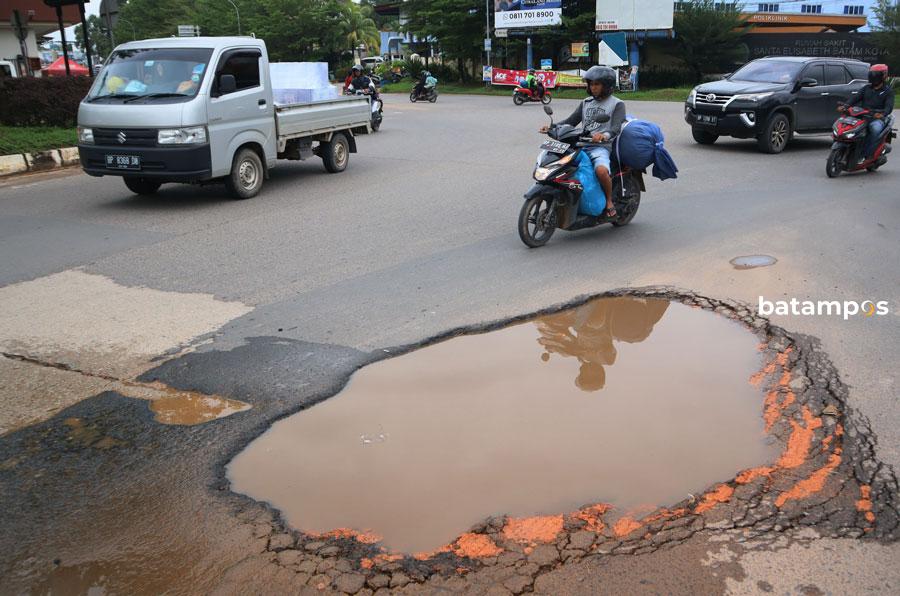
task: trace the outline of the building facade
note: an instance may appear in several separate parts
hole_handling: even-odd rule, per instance
[[[56,11],[39,0],[0,0],[0,59],[16,64],[20,75],[24,75],[26,70],[25,59],[22,46],[11,23],[11,16],[14,10],[18,10],[22,21],[26,29],[24,48],[32,71],[39,74],[41,66],[38,47],[45,35],[58,30],[58,23]],[[80,23],[80,14],[77,6],[70,5],[63,8],[63,24],[68,26]]]

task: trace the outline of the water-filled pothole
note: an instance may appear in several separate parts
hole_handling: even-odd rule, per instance
[[[518,517],[568,512],[590,503],[609,503],[622,512],[671,504],[732,477],[735,471],[771,462],[778,449],[767,443],[761,414],[762,390],[747,381],[761,364],[756,337],[736,323],[712,313],[663,300],[623,297],[598,299],[581,306],[483,334],[460,336],[361,369],[338,396],[279,422],[240,453],[227,467],[234,490],[276,506],[291,526],[311,533],[343,528],[372,531],[392,550],[406,552],[434,551],[488,516],[507,514]]]
[[[742,256],[736,257],[730,261],[734,268],[739,270],[743,270],[761,267],[771,266],[777,263],[777,258],[767,255],[746,255]]]

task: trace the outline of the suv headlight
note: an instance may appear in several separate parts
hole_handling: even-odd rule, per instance
[[[93,132],[91,128],[77,127],[78,141],[82,144],[94,144]]]
[[[177,144],[199,144],[207,142],[206,127],[200,126],[198,127],[193,127],[173,129],[162,129],[158,131],[158,144],[162,145]]]
[[[697,89],[696,87],[691,90],[691,91],[688,96],[686,102],[692,106],[692,107],[696,107],[696,99]]]
[[[758,102],[765,98],[773,95],[773,92],[764,92],[766,93],[744,94],[737,94],[732,98],[735,100],[740,100],[752,102]]]

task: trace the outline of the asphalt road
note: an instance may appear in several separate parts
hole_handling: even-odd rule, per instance
[[[201,435],[211,467],[222,465],[221,437],[232,453],[279,415],[298,407],[291,383],[301,383],[307,401],[322,398],[340,379],[311,379],[286,371],[298,352],[327,374],[345,366],[347,373],[384,348],[417,342],[455,328],[526,314],[585,295],[626,287],[667,285],[756,305],[759,295],[771,300],[888,300],[891,313],[882,317],[772,316],[772,321],[788,330],[817,337],[850,389],[849,403],[872,423],[879,461],[900,469],[900,416],[896,408],[900,351],[900,196],[900,170],[895,159],[877,173],[827,179],[824,169],[829,138],[798,138],[781,156],[760,155],[753,142],[723,139],[713,146],[694,145],[677,103],[629,102],[628,113],[660,123],[680,172],[678,180],[662,182],[649,177],[639,213],[629,226],[558,234],[543,249],[527,250],[516,235],[516,219],[547,117],[537,105],[515,107],[507,97],[442,96],[436,104],[411,104],[402,96],[387,96],[383,130],[360,140],[347,172],[329,176],[318,160],[280,165],[255,200],[232,201],[221,187],[166,186],[154,197],[135,197],[115,178],[95,179],[73,172],[0,181],[0,343],[4,352],[26,354],[34,363],[0,359],[1,391],[0,443],[16,454],[29,428],[51,428],[80,408],[119,407],[106,386],[42,365],[53,361],[100,378],[166,380],[172,385],[224,394],[254,403],[253,425],[236,429],[223,424]],[[900,546],[807,535],[739,545],[734,535],[707,544],[698,539],[640,563],[582,564],[553,572],[541,587],[549,593],[599,593],[613,584],[621,591],[691,592],[819,589],[835,593],[888,593],[900,587]],[[115,534],[114,546],[129,549],[128,523],[98,524],[84,549],[58,536],[89,524],[90,509],[65,513],[51,500],[83,490],[75,477],[54,479],[53,489],[34,496],[5,524],[29,537],[4,542],[3,568],[25,584],[46,574],[46,552],[66,552],[64,560],[91,561],[105,537]],[[183,476],[177,484],[221,519],[232,514],[202,485],[190,488]],[[739,271],[728,260],[747,254],[769,254],[779,259],[773,267]],[[186,352],[194,351],[192,364],[154,373],[161,355]],[[240,558],[241,529],[222,523],[235,560]],[[137,433],[155,445],[153,421],[136,416]],[[190,469],[187,449],[171,454],[174,469]],[[188,566],[172,571],[171,578],[206,576]],[[559,115],[569,115],[575,101],[553,101]],[[152,536],[152,515],[140,521],[141,536]],[[102,496],[116,491],[114,480],[105,480]],[[187,546],[206,536],[174,539]]]

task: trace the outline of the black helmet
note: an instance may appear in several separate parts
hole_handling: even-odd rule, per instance
[[[533,74],[535,73],[535,69],[533,68],[529,68],[528,70],[528,74]]]
[[[616,82],[616,74],[613,69],[605,66],[595,65],[590,68],[583,76],[584,81],[589,84],[591,82],[599,82],[603,84],[603,90],[600,96],[606,97],[611,94]],[[588,86],[588,92],[590,95],[590,89]]]
[[[888,73],[888,67],[884,64],[876,64],[872,65],[868,73],[868,80],[871,85],[877,86],[884,82]]]

